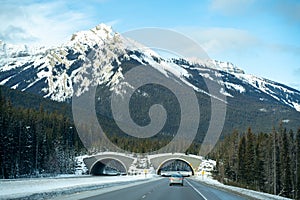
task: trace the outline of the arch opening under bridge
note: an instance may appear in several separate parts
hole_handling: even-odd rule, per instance
[[[156,171],[156,174],[161,175],[168,175],[169,173],[178,172],[183,174],[184,175],[194,175],[195,173],[193,168],[190,163],[186,160],[181,158],[171,158],[162,162],[159,166]]]
[[[96,161],[91,167],[90,174],[93,175],[99,176],[112,175],[122,175],[127,174],[127,170],[126,166],[122,161],[115,158],[110,157],[106,157]]]

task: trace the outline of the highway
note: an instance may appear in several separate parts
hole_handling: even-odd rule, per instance
[[[169,182],[168,178],[163,178],[155,181],[140,184],[113,191],[110,191],[95,195],[95,192],[91,193],[92,196],[81,198],[78,196],[72,196],[72,199],[97,200],[134,200],[190,200],[228,200],[226,199],[235,200],[241,200],[246,198],[224,191],[205,185],[197,181],[187,178],[185,179],[184,186],[169,186]]]

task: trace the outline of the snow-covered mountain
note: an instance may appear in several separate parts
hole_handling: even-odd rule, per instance
[[[219,92],[227,97],[227,103],[234,105],[230,102],[239,102],[242,107],[244,99],[262,103],[256,112],[267,112],[269,108],[264,107],[265,104],[272,105],[279,105],[300,112],[300,92],[282,84],[248,74],[231,63],[212,60],[206,60],[190,61],[184,58],[169,59],[163,58],[151,49],[146,48],[135,42],[115,32],[108,26],[101,24],[91,29],[78,32],[72,35],[70,40],[58,47],[49,49],[40,47],[18,46],[10,45],[0,40],[0,84],[15,89],[23,91],[31,92],[56,101],[68,101],[72,98],[74,91],[73,87],[75,83],[84,87],[90,85],[102,84],[107,86],[111,90],[118,90],[118,86],[129,66],[134,65],[149,65],[162,73],[168,78],[176,77],[184,82],[195,90],[196,92],[211,95],[204,92],[203,78],[209,80],[213,81],[223,87]],[[92,73],[94,78],[90,80],[84,78],[85,73]],[[212,74],[221,79],[215,80]],[[80,95],[83,91],[75,91]],[[93,65],[86,64],[92,61]]]

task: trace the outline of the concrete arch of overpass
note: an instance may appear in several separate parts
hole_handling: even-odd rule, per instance
[[[87,167],[90,174],[93,176],[96,168],[94,167],[104,167],[103,165],[101,166],[101,161],[105,166],[105,162],[111,160],[113,160],[120,164],[125,170],[126,175],[127,174],[129,168],[135,159],[136,158],[127,155],[118,153],[108,152],[109,153],[104,153],[88,157],[84,158],[83,160]],[[101,169],[100,170],[101,172]]]
[[[158,168],[156,170],[156,174],[159,175],[160,175],[161,169],[164,165],[165,164],[171,161],[175,161],[178,160],[183,162],[187,164],[190,168],[192,172],[192,176],[193,174],[194,176],[195,172],[193,168],[190,163],[186,160],[182,158],[170,158],[165,160],[158,166]]]
[[[150,155],[148,157],[150,162],[158,175],[159,171],[163,164],[171,160],[180,160],[188,164],[188,166],[190,166],[192,170],[191,170],[194,175],[197,172],[202,161],[202,157],[200,156],[192,155],[188,154],[188,155],[180,153],[166,153],[162,154]]]
[[[124,169],[117,169],[122,173],[126,173],[127,175],[128,170],[125,164],[120,160],[116,158],[112,157],[104,157],[100,159],[93,163],[93,165],[91,167],[90,174],[93,175],[102,175],[104,171],[104,169],[106,166],[106,161],[115,161],[120,164],[123,168]]]
[[[147,157],[150,164],[154,169],[157,175],[158,173],[159,175],[159,171],[165,163],[166,163],[173,160],[179,160],[187,164],[191,169],[193,176],[199,168],[200,165],[203,159],[199,156],[191,155],[187,155],[179,153],[164,153],[166,154],[162,154],[148,155]],[[128,174],[128,171],[130,167],[137,158],[129,154],[125,154],[113,152],[106,152],[92,156],[87,157],[83,159],[83,160],[86,165],[88,169],[90,174],[94,174],[96,168],[94,167],[103,167],[103,165],[101,166],[101,162],[105,161],[114,160],[120,164],[118,165],[125,169],[125,173]],[[101,173],[101,169],[97,169],[100,170]]]

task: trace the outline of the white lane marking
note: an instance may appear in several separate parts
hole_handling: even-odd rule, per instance
[[[198,190],[192,185],[189,181],[185,180],[192,188],[193,189],[205,200],[207,200],[207,198]]]

